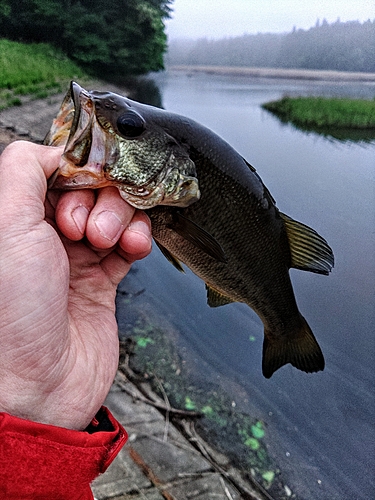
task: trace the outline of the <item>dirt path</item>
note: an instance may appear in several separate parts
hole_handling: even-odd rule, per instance
[[[51,125],[52,121],[58,110],[64,96],[63,92],[62,94],[57,94],[47,99],[39,100],[31,100],[20,106],[15,106],[7,109],[0,112],[0,153],[6,145],[15,140],[21,139],[36,142],[42,142]]]

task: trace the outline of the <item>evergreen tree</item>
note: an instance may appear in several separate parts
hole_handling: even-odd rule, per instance
[[[86,68],[105,78],[120,75],[133,75],[163,69],[163,54],[166,49],[166,38],[163,20],[169,16],[171,0],[0,0],[0,36],[23,42],[44,42],[51,43],[63,49],[67,55]]]
[[[369,20],[363,23],[356,21],[342,23],[339,19],[331,25],[324,18],[321,23],[317,21],[315,26],[308,30],[294,29],[289,34],[269,34],[245,35],[237,37],[215,40],[201,39],[194,42],[175,41],[170,43],[167,60],[169,64],[216,65],[227,66],[270,67],[314,69],[348,71],[375,72],[375,20]]]

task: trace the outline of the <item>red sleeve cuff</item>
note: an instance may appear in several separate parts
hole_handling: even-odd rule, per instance
[[[29,500],[33,499],[76,500],[88,500],[93,498],[89,484],[100,474],[105,471],[127,440],[127,434],[123,427],[116,421],[107,408],[103,406],[85,431],[76,431],[21,419],[5,413],[0,413],[0,498]]]

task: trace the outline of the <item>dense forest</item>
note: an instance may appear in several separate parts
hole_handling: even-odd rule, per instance
[[[113,76],[141,74],[163,69],[163,56],[166,49],[167,41],[163,20],[169,16],[171,0],[0,0],[0,37],[23,42],[45,42],[56,46],[87,71],[109,78]]]
[[[195,65],[236,66],[316,69],[325,70],[375,72],[375,20],[369,20],[363,23],[356,21],[342,23],[338,20],[333,25],[324,20],[321,24],[318,20],[316,25],[308,30],[296,29],[287,34],[273,34],[269,33],[252,35],[248,34],[237,37],[214,40],[205,38],[197,40],[174,40],[170,44],[166,61],[169,65],[183,64]]]

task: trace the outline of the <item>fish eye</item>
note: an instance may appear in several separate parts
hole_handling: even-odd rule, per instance
[[[145,122],[143,118],[139,114],[132,110],[129,110],[124,114],[120,116],[117,120],[117,126],[119,133],[123,136],[127,138],[133,138],[137,137],[141,135],[145,129]]]

